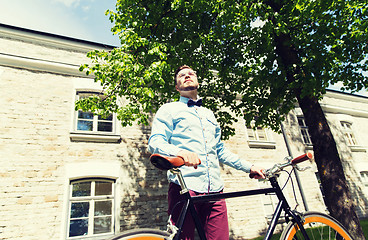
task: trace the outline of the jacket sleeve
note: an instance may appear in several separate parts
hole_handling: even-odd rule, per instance
[[[218,123],[216,122],[217,125],[216,130],[215,137],[218,141],[216,146],[217,154],[219,161],[225,164],[238,170],[244,171],[249,173],[251,168],[253,164],[243,159],[239,158],[239,156],[233,153],[228,149],[226,148],[224,144],[221,140],[221,129]]]
[[[217,148],[218,157],[220,161],[221,162],[238,170],[241,170],[245,172],[249,173],[251,168],[253,165],[253,164],[245,160],[238,157],[239,156],[231,152],[225,147],[223,142],[220,141]]]

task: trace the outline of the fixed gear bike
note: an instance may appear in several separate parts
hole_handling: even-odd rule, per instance
[[[128,230],[109,239],[112,240],[158,240],[166,239],[179,240],[182,227],[186,216],[190,212],[196,227],[200,240],[206,240],[206,236],[199,220],[198,215],[194,207],[194,203],[202,201],[210,201],[245,196],[250,196],[264,194],[275,194],[279,201],[265,235],[263,240],[270,240],[282,213],[287,224],[281,234],[280,239],[283,240],[303,239],[310,240],[326,240],[335,239],[354,240],[344,227],[334,218],[324,213],[310,211],[303,213],[291,209],[277,180],[277,178],[281,171],[285,171],[284,168],[291,166],[292,170],[288,172],[289,178],[293,170],[300,170],[296,164],[304,161],[309,160],[313,157],[311,153],[307,153],[293,159],[288,157],[284,163],[275,164],[272,168],[265,170],[264,174],[272,187],[266,188],[226,193],[219,193],[207,195],[191,196],[190,195],[180,171],[179,167],[185,164],[181,157],[172,157],[155,154],[151,155],[150,160],[153,165],[162,170],[168,170],[177,175],[182,190],[181,192],[185,197],[181,213],[178,219],[176,226],[174,226],[169,218],[167,231],[147,228]],[[251,178],[255,177],[250,175]]]

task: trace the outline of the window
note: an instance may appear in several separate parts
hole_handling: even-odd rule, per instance
[[[265,217],[267,222],[270,222],[272,218],[276,208],[279,201],[275,193],[271,193],[269,194],[261,195],[261,200],[263,205]],[[270,185],[269,181],[260,179],[258,182],[259,187],[263,189],[265,188],[269,188],[271,186]],[[283,222],[284,220],[283,216],[279,219],[279,223]]]
[[[116,119],[113,114],[111,114],[105,118],[99,115],[94,114],[91,112],[86,112],[79,110],[74,112],[74,118],[72,130],[70,133],[70,139],[73,141],[103,142],[118,143],[121,141],[121,135],[117,134],[116,125]],[[101,98],[105,97],[101,92],[87,91],[77,91],[76,96],[76,100],[87,98],[93,95],[95,95]]]
[[[84,179],[78,180],[71,181],[70,186],[69,205],[68,228],[67,234],[68,239],[72,239],[82,237],[87,237],[105,234],[110,234],[114,232],[114,181],[109,179]]]
[[[113,132],[113,116],[112,114],[105,118],[99,115],[94,115],[93,113],[89,112],[84,112],[80,110],[78,110],[76,116],[76,130],[79,131],[100,132]],[[84,99],[82,98],[87,98],[93,95],[97,95],[103,98],[103,95],[98,93],[86,92],[77,92],[77,100]]]
[[[356,146],[357,144],[357,142],[353,132],[352,125],[351,123],[343,121],[341,121],[342,131],[347,142],[349,146]]]
[[[254,128],[248,125],[247,130],[249,140],[254,141],[266,141],[267,139],[267,135],[265,129],[261,128],[263,127],[258,127]]]
[[[319,187],[319,188],[324,202],[327,206],[324,192],[322,185],[320,176],[318,172],[315,172],[315,174]]]
[[[274,148],[276,147],[276,143],[275,142],[271,140],[271,136],[267,130],[261,127],[247,126],[247,128],[248,142],[250,147],[261,148]]]
[[[364,191],[367,195],[368,193],[368,171],[362,171],[361,173],[360,171],[361,180],[362,178],[362,183],[363,183],[365,187],[365,191]]]
[[[307,145],[311,145],[312,143],[309,135],[308,128],[305,122],[304,117],[298,117],[298,123],[300,128],[301,134],[303,141],[303,143]]]

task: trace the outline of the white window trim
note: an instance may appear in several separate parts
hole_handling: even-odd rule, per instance
[[[366,152],[367,150],[367,148],[363,146],[349,146],[352,152]]]
[[[118,143],[121,141],[121,136],[122,135],[118,134],[117,127],[117,120],[116,115],[117,114],[113,113],[112,128],[112,132],[87,131],[80,131],[76,130],[77,128],[77,111],[74,110],[74,105],[73,105],[72,120],[72,124],[70,132],[70,137],[71,141],[76,141],[95,142]],[[93,88],[94,89],[88,88],[80,88],[75,90],[73,102],[73,103],[77,100],[76,99],[78,92],[89,92],[93,93],[94,92],[96,93],[101,92],[101,89]]]
[[[360,176],[362,180],[363,186],[364,184],[367,188],[368,190],[368,170],[363,170],[359,172],[360,174]],[[366,178],[362,177],[362,175],[366,175],[367,176]]]
[[[262,206],[264,212],[264,216],[267,223],[268,224],[271,222],[273,215],[279,201],[275,193],[270,194],[260,195]],[[270,188],[271,186],[268,180],[260,179],[258,181],[258,186],[263,189],[266,188]],[[266,200],[270,200],[271,202],[272,209],[272,213],[268,213],[265,206],[266,204]],[[281,215],[277,223],[283,223],[285,222],[285,218],[282,216]],[[286,197],[288,195],[288,191],[289,190],[285,189],[283,191]],[[279,180],[285,181],[284,177],[280,175]]]
[[[344,121],[340,121],[340,126],[342,129],[343,134],[349,146],[356,146],[358,145],[358,141],[357,141],[355,132],[353,128],[353,124],[352,122]]]
[[[336,116],[338,120],[338,125],[339,125],[341,129],[341,133],[343,134],[344,139],[346,139],[347,146],[349,147],[352,152],[365,152],[367,151],[367,147],[359,145],[359,143],[360,141],[358,136],[357,133],[354,128],[353,117],[349,115],[343,114],[337,114]],[[345,132],[341,125],[341,122],[345,122],[351,124],[352,130],[352,132],[357,143],[355,144],[357,145],[350,145],[349,146],[348,141],[345,136]]]
[[[247,137],[247,141],[250,148],[260,148],[271,149],[275,149],[276,147],[276,143],[273,139],[272,136],[272,132],[267,128],[263,128],[265,132],[267,140],[266,141],[258,140],[249,140],[248,129],[246,125],[247,124],[244,124],[246,132]]]
[[[104,237],[103,238],[114,235],[115,231],[116,219],[116,213],[115,209],[116,197],[115,198],[116,184],[115,179],[107,178],[98,178],[93,177],[89,178],[84,178],[80,179],[81,181],[85,180],[92,181],[91,192],[95,192],[95,182],[99,180],[104,180],[112,183],[112,194],[107,197],[103,197],[97,196],[92,195],[87,197],[72,197],[72,181],[79,181],[79,179],[73,180],[70,181],[69,186],[68,214],[67,227],[66,235],[68,240],[77,239],[91,239]],[[113,198],[112,203],[112,214],[111,212],[112,225],[111,227],[112,231],[105,233],[94,234],[85,236],[86,235],[70,237],[68,236],[70,229],[69,230],[71,218],[70,217],[71,205],[76,202],[88,202],[89,204],[88,228],[88,232],[93,232],[94,223],[93,219],[95,218],[94,213],[94,208],[95,204],[90,204],[99,200],[108,200],[110,199]]]
[[[70,132],[70,139],[73,141],[77,141],[96,142],[100,142],[115,143],[119,143],[121,140],[121,136],[117,134],[106,134],[94,133],[90,133],[75,131],[77,132]]]
[[[308,130],[308,126],[306,126],[305,121],[305,119],[303,115],[296,115],[300,134],[303,144],[307,147],[305,148],[312,146],[313,146]],[[311,143],[305,143],[303,135],[302,130],[306,131],[307,136],[310,142]],[[302,119],[305,125],[304,127],[300,126],[299,121],[299,119]]]
[[[276,147],[276,142],[270,141],[264,141],[252,140],[248,140],[248,144],[250,148],[260,148],[271,149],[275,149]]]
[[[114,206],[115,218],[114,220],[115,224],[114,229],[115,235],[119,230],[119,217],[121,209],[119,207],[119,199],[121,199],[121,194],[118,187],[122,184],[120,176],[122,175],[121,163],[117,161],[115,162],[104,163],[95,161],[89,161],[82,163],[72,163],[65,166],[66,177],[64,187],[64,198],[62,224],[60,225],[63,238],[61,239],[66,239],[69,237],[67,236],[69,209],[69,200],[70,182],[77,179],[88,178],[96,178],[115,179],[115,201]],[[97,236],[89,238],[89,239],[93,239]],[[100,237],[96,239],[100,239]]]
[[[363,170],[359,171],[359,176],[363,189],[363,194],[366,196],[368,196],[368,170],[366,167],[366,170]],[[364,175],[366,176],[363,176]]]

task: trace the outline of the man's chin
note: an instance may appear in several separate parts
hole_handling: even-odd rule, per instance
[[[198,88],[198,86],[190,86],[186,87],[183,87],[178,90],[182,91],[191,91],[199,89]]]

